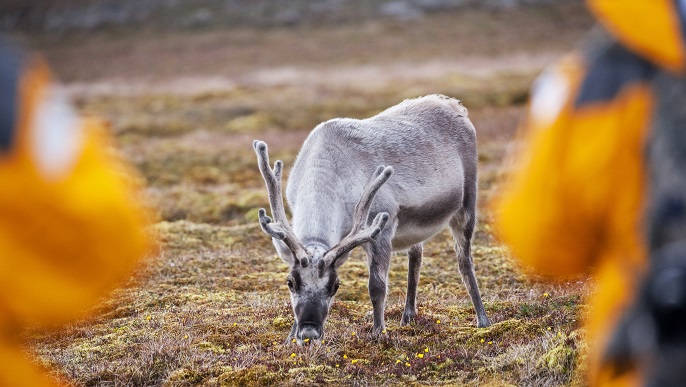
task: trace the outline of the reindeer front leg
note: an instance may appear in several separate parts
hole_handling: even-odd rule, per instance
[[[385,335],[385,323],[384,314],[391,254],[392,253],[390,232],[384,232],[374,241],[369,243],[365,249],[368,257],[369,277],[368,289],[373,308],[374,327],[373,332],[374,335]]]
[[[417,313],[416,302],[417,288],[418,288],[420,273],[422,263],[423,245],[421,243],[411,246],[408,252],[408,277],[407,294],[405,308],[401,320],[401,325],[407,325],[415,318]]]

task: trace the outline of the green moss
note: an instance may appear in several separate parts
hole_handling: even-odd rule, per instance
[[[281,329],[290,327],[293,323],[292,324],[292,319],[290,320],[286,318],[280,316],[275,318],[272,321],[272,325],[277,328],[281,328]]]
[[[217,354],[221,354],[226,353],[226,350],[220,346],[210,342],[203,341],[195,345],[201,351],[209,351]]]
[[[218,381],[221,386],[255,386],[276,385],[282,379],[282,375],[274,372],[270,372],[265,366],[258,365],[253,367],[245,369],[239,369],[223,373],[219,376]]]
[[[275,125],[273,119],[265,112],[261,112],[239,117],[229,121],[225,126],[226,131],[234,132],[251,133],[263,131],[271,128]]]
[[[165,384],[178,385],[194,385],[202,382],[206,375],[195,370],[184,368],[179,368],[170,373],[170,374],[165,381]]]
[[[551,371],[560,372],[564,372],[573,364],[575,352],[573,349],[563,344],[554,347],[539,358],[536,366],[545,368]]]

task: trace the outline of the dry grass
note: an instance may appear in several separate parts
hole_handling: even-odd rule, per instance
[[[134,93],[79,93],[80,109],[108,117],[123,152],[140,168],[161,221],[153,228],[160,241],[161,250],[130,282],[97,308],[96,316],[55,334],[26,333],[37,360],[80,385],[339,385],[583,385],[586,350],[583,339],[584,298],[589,288],[586,278],[553,285],[523,274],[506,249],[493,238],[488,204],[502,178],[502,160],[514,134],[530,82],[541,64],[532,62],[515,71],[410,73],[370,85],[369,79],[340,84],[323,81],[301,84],[287,79],[275,83],[253,80],[218,91],[178,92],[140,88]],[[392,258],[386,319],[390,338],[382,341],[369,336],[372,327],[365,260],[359,248],[340,270],[342,284],[327,325],[325,343],[303,347],[283,343],[293,321],[285,278],[287,269],[256,222],[256,209],[268,204],[250,144],[254,137],[268,141],[273,156],[291,164],[303,139],[316,123],[337,116],[365,117],[409,97],[437,91],[463,99],[479,132],[481,213],[473,250],[477,275],[492,326],[477,330],[473,309],[462,284],[448,232],[427,242],[418,298],[419,317],[411,326],[399,327],[406,287],[406,257],[400,253]],[[156,48],[161,61],[182,72],[197,60],[184,55],[174,63],[167,56],[180,45],[193,51],[199,46],[209,51],[210,58],[230,54],[216,48],[220,41],[237,51],[227,71],[217,70],[214,62],[196,67],[201,74],[243,77],[256,62],[255,50],[240,43],[258,41],[266,46],[291,44],[296,52],[337,39],[352,45],[347,65],[359,61],[382,70],[393,54],[359,43],[388,29],[408,38],[408,63],[434,53],[435,40],[418,38],[435,35],[437,41],[475,32],[482,23],[494,39],[490,49],[482,36],[477,47],[468,42],[454,48],[486,57],[495,55],[492,68],[501,69],[499,56],[519,50],[545,54],[565,46],[588,21],[582,13],[570,13],[567,27],[556,25],[562,11],[535,9],[490,17],[485,10],[470,14],[469,23],[451,25],[447,16],[439,15],[419,26],[419,32],[408,32],[394,23],[367,25],[357,29],[345,25],[310,35],[304,29],[271,31],[241,30],[221,41],[222,32],[210,31],[188,36],[149,36],[133,43],[130,36],[73,36],[50,50],[66,78],[80,82],[109,82],[113,79],[135,80],[150,76],[150,69],[125,56],[104,68],[93,69],[90,61],[110,61],[107,56],[76,65],[70,58],[99,52],[98,43],[144,48],[163,41],[171,45]],[[288,63],[303,74],[311,70],[298,55],[264,50],[270,62]],[[313,57],[312,68],[331,62],[340,51],[330,49]],[[452,57],[436,56],[447,63],[463,63],[455,52]],[[504,19],[513,19],[509,29],[502,26]],[[559,39],[543,39],[555,31]],[[380,50],[377,60],[369,53]]]
[[[413,381],[431,384],[453,383],[475,385],[491,380],[519,385],[552,385],[572,383],[579,357],[585,355],[580,324],[585,283],[552,284],[535,283],[521,275],[505,250],[491,239],[488,223],[482,221],[475,240],[474,257],[487,310],[494,324],[488,329],[476,329],[474,313],[460,279],[449,236],[444,233],[427,245],[418,300],[420,313],[417,321],[406,328],[399,325],[404,299],[406,261],[403,255],[393,257],[386,315],[390,339],[379,341],[369,336],[372,325],[366,287],[367,269],[359,251],[341,269],[342,285],[329,320],[324,344],[303,347],[283,343],[293,321],[284,278],[288,268],[277,258],[257,225],[226,227],[180,221],[155,226],[165,247],[163,253],[141,273],[139,281],[116,293],[97,318],[71,328],[64,333],[35,340],[33,345],[43,362],[57,368],[80,384],[171,385],[215,384],[230,385],[317,385],[323,383],[395,385]]]

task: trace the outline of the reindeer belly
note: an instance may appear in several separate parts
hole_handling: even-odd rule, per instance
[[[392,248],[394,251],[405,250],[418,243],[420,243],[432,237],[442,230],[447,226],[448,221],[446,220],[440,224],[427,227],[418,227],[414,225],[407,225],[403,228],[398,227],[395,235],[392,241]]]
[[[450,220],[462,207],[462,191],[455,191],[435,200],[428,200],[420,205],[412,206],[399,206],[398,219],[398,225],[392,241],[392,246],[394,250],[404,250],[415,244],[422,242],[430,238],[445,228]]]

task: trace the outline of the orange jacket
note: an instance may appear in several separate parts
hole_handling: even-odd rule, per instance
[[[130,274],[136,263],[148,250],[149,243],[144,230],[146,216],[134,196],[131,175],[121,163],[108,154],[104,132],[95,120],[78,117],[51,78],[48,68],[41,59],[0,40],[0,313],[0,386],[37,386],[54,384],[21,354],[15,331],[26,323],[49,327],[59,326],[80,317],[115,285]]]
[[[544,274],[561,277],[592,271],[597,279],[597,286],[590,300],[590,315],[586,323],[591,363],[591,380],[593,385],[636,385],[639,377],[631,374],[615,379],[599,366],[602,353],[618,320],[631,302],[635,288],[646,266],[645,239],[642,218],[645,201],[646,169],[644,163],[644,150],[655,102],[650,82],[652,73],[657,69],[682,74],[686,68],[686,48],[676,1],[666,0],[587,0],[588,6],[612,37],[595,42],[587,51],[572,53],[544,72],[535,85],[524,126],[527,146],[518,156],[518,166],[498,203],[498,229],[501,237],[525,264]]]

